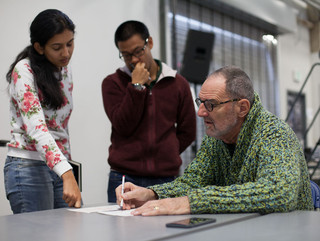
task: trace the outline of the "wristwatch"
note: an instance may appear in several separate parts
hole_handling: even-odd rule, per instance
[[[144,86],[139,83],[136,83],[131,85],[136,89],[142,91],[140,90],[144,90],[145,86]]]

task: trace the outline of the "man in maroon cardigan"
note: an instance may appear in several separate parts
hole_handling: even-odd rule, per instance
[[[108,189],[108,202],[116,202],[115,188],[121,184],[122,176],[126,175],[126,180],[140,186],[147,186],[171,181],[178,175],[181,162],[180,154],[195,140],[196,127],[195,110],[189,84],[186,79],[164,63],[153,58],[151,52],[153,41],[146,26],[142,23],[137,21],[128,21],[121,24],[115,32],[115,43],[119,51],[119,56],[125,63],[124,67],[117,69],[115,73],[109,75],[103,80],[102,87],[103,102],[106,113],[112,125],[111,142],[108,161],[110,166],[110,171]]]

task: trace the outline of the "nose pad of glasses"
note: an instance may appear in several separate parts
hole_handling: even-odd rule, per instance
[[[140,57],[135,57],[137,56],[133,55],[131,57],[131,63],[135,64],[134,65],[140,61]]]
[[[207,112],[208,112],[208,110],[205,104],[206,103],[201,103],[200,107],[199,105],[199,110],[201,106],[201,110],[203,110]]]
[[[201,117],[209,115],[209,111],[207,109],[202,102],[201,104],[198,108],[196,112],[199,117]]]

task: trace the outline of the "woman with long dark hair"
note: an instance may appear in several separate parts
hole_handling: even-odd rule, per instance
[[[9,83],[11,132],[13,136],[8,144],[8,152],[4,170],[6,194],[11,206],[13,213],[27,212],[65,207],[81,207],[81,194],[68,160],[71,160],[68,127],[68,122],[72,109],[72,93],[73,85],[71,73],[68,65],[73,53],[75,26],[69,17],[59,10],[49,9],[38,14],[31,24],[30,29],[30,36],[31,44],[21,52],[11,66],[6,76]]]

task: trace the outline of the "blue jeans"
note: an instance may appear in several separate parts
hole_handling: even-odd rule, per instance
[[[57,208],[68,207],[68,204],[62,199],[63,191],[63,180],[52,171],[51,171],[44,161],[34,160],[7,156],[6,162],[4,168],[4,177],[7,199],[9,200],[11,208],[14,214],[19,213],[37,211]]]
[[[108,190],[108,202],[116,202],[116,197],[115,190],[118,186],[122,184],[122,176],[125,175],[125,180],[126,182],[130,182],[136,185],[140,186],[145,187],[153,185],[160,184],[173,181],[176,177],[159,177],[161,178],[145,177],[137,176],[124,174],[116,171],[111,170],[109,175]]]

